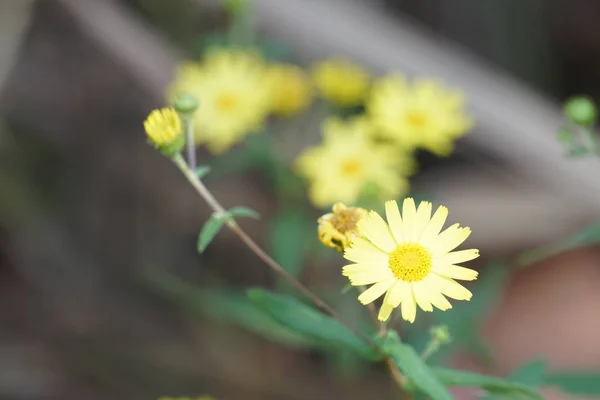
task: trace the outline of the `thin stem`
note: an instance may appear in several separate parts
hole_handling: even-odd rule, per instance
[[[283,267],[272,258],[232,219],[227,219],[226,224],[231,231],[239,237],[244,244],[268,266],[311,301],[321,310],[335,319],[355,334],[375,346],[380,350],[376,343],[369,337],[365,335],[341,319],[338,313],[332,308],[291,275],[285,271]],[[225,209],[215,198],[202,182],[198,179],[193,171],[188,166],[183,158],[178,154],[173,159],[174,162],[182,172],[198,193],[216,213],[226,213]]]
[[[196,158],[195,138],[193,126],[193,117],[189,115],[185,115],[183,119],[187,151],[187,160],[189,168],[193,171],[195,170],[197,165]]]
[[[373,339],[359,331],[341,318],[337,312],[296,279],[285,271],[283,267],[271,257],[232,219],[227,219],[226,224],[231,231],[239,237],[244,244],[268,266],[294,287],[317,306],[321,310],[336,320],[356,335],[375,347],[380,354],[385,355],[382,349]],[[183,158],[179,154],[172,158],[174,162],[198,193],[216,213],[226,213],[225,209],[216,199],[201,181],[197,177],[194,171],[188,166]],[[390,357],[385,356],[385,360],[393,380],[404,393],[406,399],[412,399],[412,395],[403,389],[403,385],[406,380],[396,365]],[[380,322],[377,317],[377,312],[372,302],[368,307],[370,313],[375,322],[378,327],[379,337],[385,337],[387,330],[385,323]]]
[[[432,355],[439,350],[440,346],[439,342],[435,340],[432,340],[421,354],[421,358],[424,362],[426,360]]]

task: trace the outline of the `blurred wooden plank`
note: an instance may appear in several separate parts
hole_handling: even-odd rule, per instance
[[[22,41],[26,33],[31,17],[33,0],[0,0],[0,91],[1,91],[5,80],[13,66]]]
[[[465,92],[477,121],[477,128],[466,140],[507,161],[530,183],[546,188],[553,193],[563,193],[573,201],[572,206],[600,213],[600,179],[589,179],[600,174],[600,164],[597,159],[564,160],[562,147],[554,138],[554,133],[562,122],[559,107],[540,94],[504,74],[463,49],[432,36],[406,19],[388,15],[374,2],[339,0],[317,1],[291,0],[261,0],[255,2],[257,18],[271,33],[281,38],[310,58],[323,57],[333,54],[343,54],[369,66],[376,72],[399,70],[407,73],[437,77]],[[203,4],[216,5],[215,0],[198,0]]]
[[[600,179],[588,179],[600,173],[600,164],[595,160],[566,161],[561,157],[562,151],[552,134],[562,120],[556,105],[461,50],[441,43],[405,21],[393,19],[381,13],[372,3],[371,7],[344,0],[329,0],[325,2],[294,0],[262,0],[256,3],[259,22],[273,34],[289,42],[307,61],[332,54],[344,54],[378,71],[398,69],[411,73],[438,76],[466,92],[478,121],[478,129],[466,139],[475,145],[507,161],[519,175],[510,177],[516,184],[508,184],[482,168],[471,172],[478,177],[465,179],[465,172],[435,176],[425,185],[445,202],[453,205],[454,216],[475,227],[489,245],[510,248],[524,242],[536,242],[567,233],[600,211]],[[89,31],[96,41],[111,57],[115,57],[152,96],[161,100],[163,88],[170,80],[179,55],[163,39],[128,10],[114,1],[76,0],[61,0]],[[529,228],[513,236],[510,230],[526,221]],[[205,0],[208,6],[218,7],[216,0]],[[477,161],[485,164],[485,159]]]
[[[172,73],[181,55],[149,25],[144,23],[139,17],[117,2],[112,0],[58,0],[69,10],[82,26],[85,32],[93,38],[96,44],[112,58],[123,66],[131,75],[135,82],[150,95],[159,99],[164,99],[164,88],[172,79]]]

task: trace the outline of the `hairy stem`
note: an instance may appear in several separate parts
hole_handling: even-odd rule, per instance
[[[283,267],[264,251],[233,219],[228,219],[226,222],[227,227],[256,255],[268,266],[307,298],[321,310],[342,324],[351,331],[371,344],[377,346],[373,340],[342,320],[337,312],[286,271]],[[221,205],[201,181],[196,176],[194,171],[190,169],[181,155],[177,155],[172,159],[198,193],[216,213],[225,213],[226,209]]]
[[[226,223],[227,227],[257,256],[269,267],[295,288],[320,309],[343,325],[352,332],[373,346],[383,355],[384,353],[380,346],[373,339],[359,331],[342,319],[336,311],[290,274],[286,272],[284,268],[263,250],[233,219],[228,219]],[[172,158],[174,162],[198,193],[216,213],[225,213],[226,209],[220,204],[204,184],[197,177],[194,171],[185,161],[182,156],[178,154]],[[399,388],[404,391],[402,387],[406,380],[395,364],[390,358],[386,356],[385,360],[392,378]],[[386,325],[378,320],[375,305],[372,303],[367,306],[374,322],[378,327],[379,336],[384,337],[387,332]],[[409,393],[405,392],[405,398],[411,399],[412,395]],[[365,288],[358,288],[362,292]]]

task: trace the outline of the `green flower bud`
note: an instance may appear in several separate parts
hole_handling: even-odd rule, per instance
[[[435,326],[431,328],[430,333],[432,337],[432,339],[442,345],[450,343],[452,340],[448,327],[445,325],[441,325],[439,326]]]
[[[577,125],[583,125],[585,126],[594,124],[596,122],[597,114],[596,106],[592,100],[586,97],[573,97],[566,102],[564,108],[564,112],[569,121]]]
[[[183,93],[179,95],[175,101],[174,106],[175,110],[183,115],[193,114],[196,110],[198,106],[198,100],[192,95],[187,93]]]

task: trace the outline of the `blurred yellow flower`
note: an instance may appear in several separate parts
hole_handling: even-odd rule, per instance
[[[321,216],[318,220],[318,236],[320,241],[326,246],[342,251],[347,247],[352,239],[358,235],[357,224],[360,218],[367,214],[366,209],[355,207],[347,207],[342,203],[335,203],[332,208],[332,212]]]
[[[395,197],[405,192],[409,188],[406,176],[414,171],[414,162],[409,156],[389,146],[377,145],[370,140],[371,126],[365,118],[355,118],[346,122],[336,118],[329,118],[323,125],[324,140],[319,146],[307,149],[295,160],[298,173],[309,181],[309,198],[316,206],[327,206],[337,202],[355,203],[365,187],[375,188],[379,196]]]
[[[339,106],[346,107],[354,106],[360,104],[364,99],[369,87],[369,76],[367,72],[359,66],[342,59],[330,59],[315,64],[313,68],[312,74],[315,85],[323,98]]]
[[[464,101],[460,92],[447,90],[442,84],[432,80],[416,80],[413,84],[407,83],[402,75],[397,74],[382,78],[375,82],[370,95],[366,103],[367,112],[382,135],[395,141],[406,149],[423,148],[442,156],[448,155],[452,152],[454,141],[465,134],[473,125],[472,120],[466,115]]]
[[[385,294],[378,316],[379,320],[386,321],[394,309],[400,306],[403,319],[414,322],[418,306],[425,311],[433,311],[433,307],[443,310],[453,308],[445,296],[458,300],[470,300],[472,293],[454,279],[470,281],[477,278],[477,271],[456,265],[479,257],[479,251],[475,249],[452,251],[468,238],[471,232],[469,228],[455,224],[440,233],[448,214],[447,208],[442,206],[431,217],[432,203],[422,201],[417,209],[413,198],[408,198],[404,200],[401,214],[396,201],[385,202],[387,224],[378,213],[372,211],[358,222],[358,228],[362,237],[354,239],[344,253],[345,258],[355,263],[343,267],[343,275],[348,277],[353,286],[373,285],[363,292],[357,299],[363,304],[369,304]]]
[[[275,115],[287,117],[297,114],[306,108],[310,103],[312,99],[312,84],[306,73],[298,66],[291,64],[274,64],[268,68],[268,75],[270,80],[272,91],[272,111]]]
[[[165,146],[170,144],[176,140],[182,134],[182,130],[180,118],[177,112],[171,108],[163,108],[159,110],[157,109],[152,111],[144,122],[144,129],[151,143],[157,146]]]
[[[177,72],[175,80],[167,92],[172,101],[178,93],[187,92],[198,99],[199,104],[194,121],[197,144],[205,144],[212,153],[222,153],[244,139],[247,134],[260,128],[269,112],[271,98],[265,64],[259,56],[253,53],[235,50],[216,50],[207,54],[202,64],[188,62],[181,65]]]

